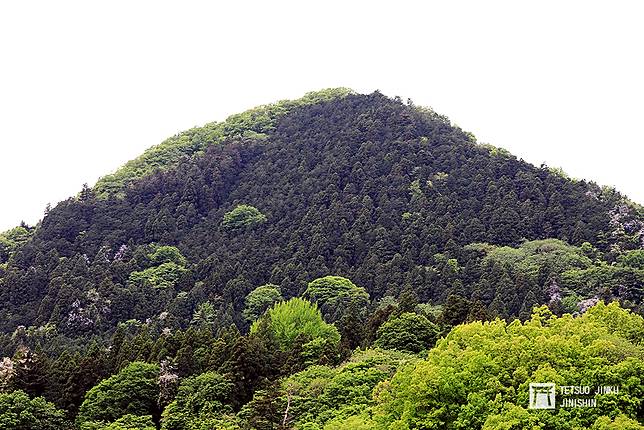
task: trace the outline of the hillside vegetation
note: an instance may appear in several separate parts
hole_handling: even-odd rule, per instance
[[[0,235],[0,378],[0,428],[169,429],[579,429],[642,428],[642,366],[644,258],[644,210],[614,190],[570,178],[545,166],[535,167],[496,147],[484,145],[436,112],[376,93],[364,95],[342,88],[309,93],[301,99],[267,105],[176,135],[49,210],[37,227],[23,225]],[[590,410],[531,411],[527,407],[527,384],[544,380],[563,385],[621,385],[619,393],[600,399],[600,407]]]

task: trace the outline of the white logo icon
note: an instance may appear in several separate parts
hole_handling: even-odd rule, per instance
[[[555,383],[529,383],[529,409],[555,409]]]

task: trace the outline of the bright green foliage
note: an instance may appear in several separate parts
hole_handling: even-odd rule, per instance
[[[302,335],[306,336],[312,340],[324,341],[332,344],[336,344],[340,341],[340,336],[336,328],[331,324],[325,323],[317,306],[304,299],[298,298],[293,298],[288,301],[278,303],[268,310],[264,317],[254,322],[251,327],[251,333],[257,332],[263,319],[267,319],[268,329],[274,337],[281,348],[288,349],[293,346],[294,342],[297,337]]]
[[[485,430],[516,430],[531,429],[538,430],[543,429],[543,423],[538,416],[519,406],[513,405],[508,403],[504,407],[502,413],[490,416],[486,421],[482,429]],[[569,428],[581,430],[587,428],[591,430],[644,430],[644,426],[635,420],[619,414],[614,420],[607,416],[600,416],[596,420],[590,427],[568,427],[566,422],[562,420],[558,421],[555,428]]]
[[[70,428],[65,419],[65,413],[55,407],[55,405],[47,401],[41,397],[30,399],[27,394],[22,391],[15,391],[10,393],[0,393],[0,429],[25,430],[61,430]]]
[[[629,266],[638,269],[644,269],[644,250],[640,249],[636,250],[629,251],[622,255],[619,260],[621,264],[625,266]]]
[[[158,170],[164,170],[178,164],[181,159],[187,155],[193,154],[204,146],[209,133],[216,133],[219,127],[215,122],[200,128],[194,128],[180,133],[167,139],[160,144],[147,149],[144,153],[135,159],[129,161],[115,172],[99,179],[94,189],[97,195],[105,198],[111,195],[124,196],[124,188],[135,180],[146,176]]]
[[[484,265],[491,266],[496,263],[506,266],[513,266],[519,271],[529,277],[537,277],[540,270],[546,269],[550,272],[560,273],[567,269],[574,268],[589,268],[593,262],[581,252],[580,248],[569,245],[561,240],[553,239],[546,239],[525,242],[516,249],[508,246],[500,247],[483,244],[475,244],[465,247],[469,249],[485,250],[487,254],[484,260]]]
[[[96,194],[101,197],[107,197],[111,195],[123,196],[124,188],[135,180],[146,176],[158,170],[165,170],[176,166],[182,158],[199,152],[209,145],[223,143],[228,139],[250,138],[262,139],[275,128],[278,119],[296,108],[344,97],[352,93],[352,90],[345,88],[334,88],[308,93],[302,98],[295,100],[285,100],[272,104],[260,106],[239,114],[230,116],[226,121],[219,123],[211,123],[182,132],[147,150],[139,157],[128,162],[114,173],[103,177],[98,181],[95,187]]]
[[[207,372],[194,377],[190,377],[183,381],[179,387],[175,400],[167,406],[163,413],[162,422],[162,429],[169,430],[199,429],[199,424],[211,420],[218,420],[233,411],[226,403],[229,399],[233,386],[229,380],[216,372]]]
[[[159,394],[158,377],[160,368],[156,365],[134,361],[118,373],[104,380],[87,392],[85,399],[80,408],[76,423],[81,424],[85,422],[100,421],[111,423],[124,416],[129,414],[138,416],[153,415],[157,414],[157,402]]]
[[[641,301],[642,293],[641,285],[644,285],[644,268],[637,268],[633,266],[638,264],[636,259],[629,260],[629,265],[621,264],[608,264],[602,261],[586,269],[571,269],[564,271],[561,275],[561,286],[569,292],[573,292],[586,297],[596,295],[599,290],[621,289],[625,291],[622,298],[630,300]]]
[[[100,422],[89,422],[81,424],[81,430],[156,430],[156,427],[150,415],[146,416],[137,416],[128,414],[111,423],[107,424]]]
[[[173,262],[169,262],[140,271],[132,272],[129,278],[130,283],[141,285],[145,285],[154,288],[169,288],[175,286],[181,277],[189,271],[183,267]]]
[[[272,284],[267,284],[256,288],[247,295],[245,299],[245,306],[242,314],[245,319],[250,322],[254,321],[266,311],[271,306],[275,303],[283,300],[279,286]]]
[[[439,330],[438,326],[433,323],[423,316],[413,313],[404,313],[399,316],[389,320],[378,329],[375,345],[381,348],[388,349],[393,349],[412,353],[416,353],[431,348],[436,341]]]
[[[31,236],[32,232],[23,226],[18,226],[13,228],[6,231],[0,233],[0,243],[4,244],[17,246],[26,242]]]
[[[174,287],[181,278],[187,274],[189,270],[185,268],[187,260],[176,247],[170,246],[160,246],[154,245],[153,251],[146,256],[152,266],[140,271],[135,271],[130,273],[129,280],[131,284],[147,286],[153,288],[167,288]]]
[[[238,421],[234,415],[222,415],[221,417],[215,418],[209,418],[201,420],[195,420],[190,422],[189,426],[184,428],[186,430],[214,430],[212,429],[221,430],[241,430]]]
[[[633,418],[642,415],[641,399],[644,394],[644,347],[640,344],[644,335],[644,319],[621,308],[615,303],[607,305],[600,303],[578,318],[567,315],[557,319],[544,306],[536,311],[530,320],[523,324],[517,320],[509,324],[501,320],[486,323],[476,322],[456,327],[429,352],[428,357],[397,372],[390,382],[384,383],[376,389],[378,404],[373,411],[379,428],[510,429],[528,428],[577,429],[589,428],[601,416],[614,416],[620,414]],[[573,409],[559,408],[555,411],[527,411],[529,382],[545,382],[563,385],[620,385],[619,394],[599,395],[597,409]]]
[[[259,106],[240,114],[233,115],[226,120],[223,124],[223,133],[227,136],[239,136],[248,131],[259,134],[264,134],[268,133],[274,129],[277,120],[295,108],[312,105],[339,98],[341,98],[353,93],[352,89],[341,88],[331,88],[307,93],[302,98],[295,100],[284,100],[271,104]]]
[[[482,260],[482,270],[491,273],[500,269],[510,274],[519,290],[523,290],[530,286],[542,286],[557,280],[558,293],[564,302],[564,310],[572,312],[579,311],[577,304],[581,299],[596,297],[607,291],[619,291],[620,300],[628,300],[633,308],[641,302],[642,291],[640,286],[644,283],[644,269],[639,268],[641,253],[637,250],[628,252],[621,256],[618,264],[609,264],[604,261],[595,261],[588,256],[593,254],[592,246],[575,247],[557,239],[545,239],[525,242],[517,248],[507,246],[501,247],[478,243],[466,246],[465,249],[483,252],[485,256]],[[511,292],[507,297],[497,296],[501,305],[513,307]],[[510,283],[503,286],[500,291],[510,291],[513,281],[496,274],[496,278],[507,279]]]
[[[354,415],[344,418],[337,418],[327,423],[323,428],[324,430],[371,430],[375,428],[376,424],[367,414],[362,414],[360,415]],[[322,428],[311,426],[310,430],[318,429],[322,430]]]
[[[531,414],[528,410],[520,406],[515,405],[511,403],[506,403],[501,413],[489,416],[485,421],[483,426],[483,430],[515,430],[532,429],[537,430],[542,428],[539,424],[539,418],[535,415]]]
[[[486,149],[493,157],[505,158],[510,159],[515,159],[516,157],[511,153],[507,150],[503,148],[494,146],[495,145],[485,143],[481,143],[479,146]]]
[[[620,415],[613,420],[606,416],[599,417],[594,424],[589,428],[592,430],[644,430],[644,426],[633,419]]]
[[[253,206],[243,204],[237,206],[232,210],[224,215],[222,222],[222,226],[227,229],[239,229],[262,223],[266,221],[266,216]]]
[[[191,324],[199,327],[213,328],[216,322],[215,319],[215,310],[213,306],[210,302],[206,302],[199,304],[192,317]]]
[[[171,246],[158,246],[149,256],[149,257],[153,263],[159,265],[171,262],[176,264],[180,266],[186,266],[187,262],[186,258],[182,255],[178,248]]]
[[[413,362],[415,358],[404,353],[374,349],[356,352],[348,362],[336,368],[330,368],[326,366],[312,366],[284,380],[282,386],[284,397],[291,395],[291,405],[289,409],[289,422],[298,423],[302,428],[316,428],[315,425],[322,426],[329,421],[336,420],[356,414],[373,404],[372,393],[375,386],[380,382],[390,378],[401,364]]]
[[[346,278],[338,276],[327,276],[316,279],[309,283],[304,296],[313,302],[317,303],[324,316],[330,321],[334,321],[339,318],[346,309],[349,304],[354,304],[357,308],[362,310],[366,309],[369,303],[369,295],[364,288],[356,286],[353,282]]]
[[[12,247],[16,247],[24,243],[32,236],[33,232],[22,226],[18,226],[4,232],[0,233],[0,244]]]
[[[422,195],[422,191],[420,186],[420,182],[417,178],[417,180],[412,181],[410,185],[409,186],[410,193],[413,198],[417,198],[421,196]],[[409,215],[408,217],[405,218],[409,218]]]
[[[7,261],[10,255],[21,245],[28,241],[34,232],[22,226],[19,226],[4,232],[0,233],[0,263]]]
[[[125,415],[113,423],[110,424],[103,428],[103,430],[156,430],[156,426],[154,424],[152,420],[152,416],[143,416]]]

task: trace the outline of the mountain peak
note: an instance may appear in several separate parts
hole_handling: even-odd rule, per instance
[[[214,122],[179,133],[148,149],[141,156],[129,161],[113,173],[100,178],[95,186],[95,190],[99,196],[106,197],[113,195],[122,196],[124,188],[129,184],[158,170],[165,170],[177,165],[182,158],[190,156],[202,150],[209,145],[219,144],[228,139],[251,136],[261,138],[274,129],[276,122],[281,117],[296,108],[344,97],[355,92],[351,89],[339,87],[310,92],[295,100],[283,100],[273,103],[256,107],[241,113],[232,115],[222,122]]]

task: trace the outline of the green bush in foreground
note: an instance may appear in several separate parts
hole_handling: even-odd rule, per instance
[[[232,409],[226,403],[229,399],[233,387],[230,381],[216,372],[208,372],[185,379],[179,387],[175,400],[164,410],[162,422],[162,430],[178,430],[199,428],[199,424],[211,420],[217,420],[226,415],[232,413]]]
[[[372,428],[377,429],[479,429],[493,430],[528,429],[579,429],[644,428],[636,422],[644,416],[642,400],[644,396],[644,318],[623,309],[616,302],[609,305],[600,303],[576,319],[570,315],[557,318],[546,307],[538,308],[528,322],[497,320],[483,323],[475,322],[456,327],[429,352],[427,357],[398,371],[391,380],[380,383],[374,390],[376,405],[363,413],[330,422],[324,429]],[[558,385],[620,386],[619,392],[597,396],[597,408],[566,408],[558,406],[556,410],[528,410],[529,382],[553,382]]]
[[[23,391],[15,391],[10,393],[0,393],[0,429],[27,430],[61,430],[70,428],[65,419],[65,413],[55,407],[55,405],[40,397],[32,399]]]
[[[80,408],[76,423],[80,425],[86,422],[100,422],[111,423],[126,415],[143,416],[147,415],[158,416],[158,409],[157,402],[159,394],[159,387],[158,382],[159,366],[141,362],[133,362],[118,373],[104,380],[87,392],[85,399]]]

